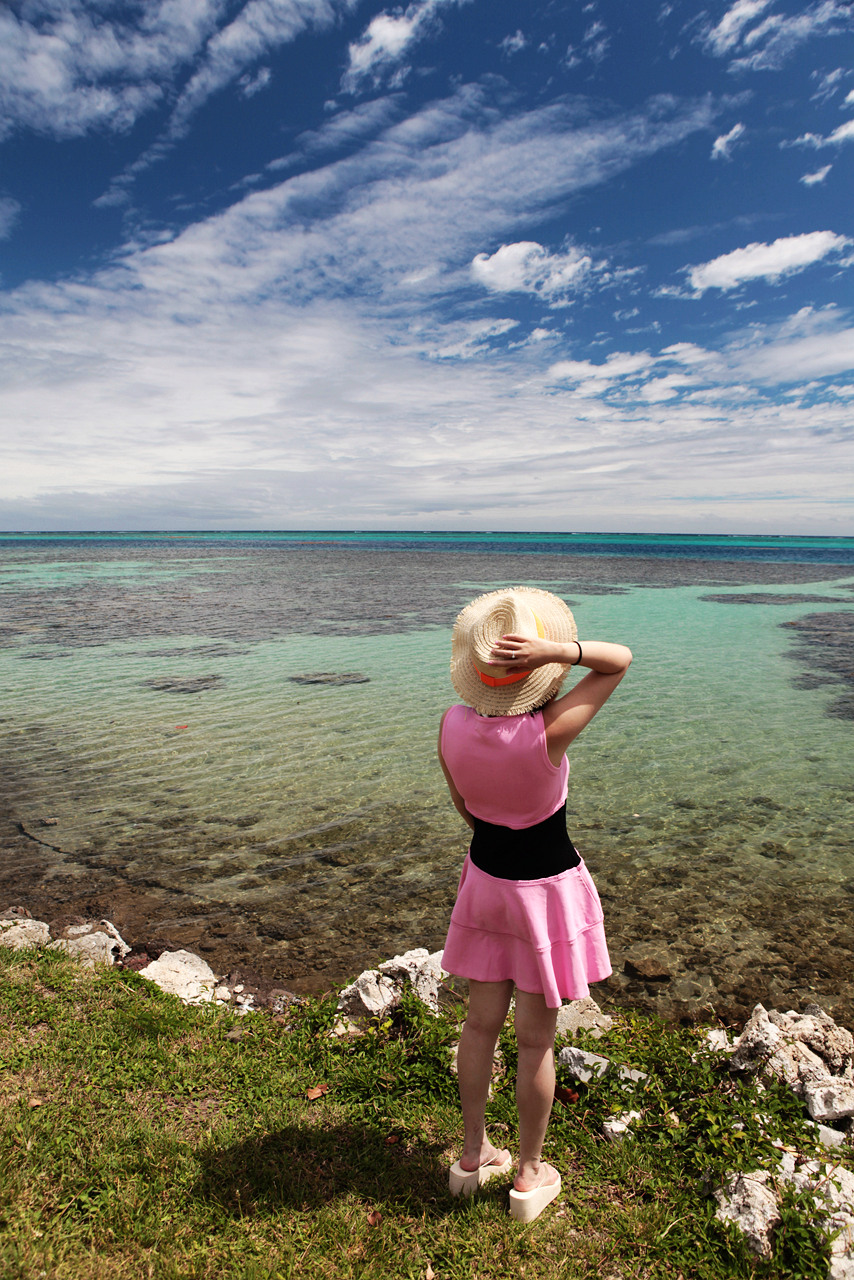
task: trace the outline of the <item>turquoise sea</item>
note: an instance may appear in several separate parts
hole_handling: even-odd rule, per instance
[[[438,720],[453,696],[448,677],[450,627],[459,608],[480,591],[526,582],[566,597],[584,637],[625,641],[636,654],[629,678],[571,752],[570,829],[604,897],[615,975],[599,995],[659,1009],[666,1016],[737,1015],[757,998],[785,1008],[817,997],[843,1018],[854,1015],[854,853],[851,781],[854,539],[575,534],[291,531],[283,533],[0,534],[0,734],[8,841],[0,877],[4,897],[42,911],[111,914],[131,940],[191,945],[221,970],[243,963],[295,990],[320,989],[408,946],[440,947],[466,843],[434,758]]]

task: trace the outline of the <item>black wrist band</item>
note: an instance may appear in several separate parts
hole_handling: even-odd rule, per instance
[[[579,665],[582,661],[583,656],[582,647],[579,641],[577,639],[575,642],[577,645],[579,652],[577,660],[571,665]]]

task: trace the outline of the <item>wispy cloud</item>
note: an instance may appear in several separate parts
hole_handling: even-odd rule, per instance
[[[817,82],[817,88],[811,96],[814,101],[824,102],[830,100],[840,90],[843,80],[852,73],[842,67],[838,67],[828,72],[818,71],[812,71],[811,78]]]
[[[705,27],[702,34],[703,41],[710,52],[719,57],[724,56],[737,46],[746,27],[757,17],[769,7],[771,0],[739,0],[728,10],[716,25]]]
[[[394,526],[421,524],[530,527],[533,507],[542,527],[562,527],[569,506],[573,523],[598,528],[602,510],[627,511],[629,521],[674,519],[689,500],[709,501],[710,459],[724,521],[744,520],[745,500],[770,499],[756,525],[784,523],[787,502],[818,503],[826,522],[850,500],[850,404],[832,382],[824,400],[815,401],[810,384],[852,371],[854,333],[839,312],[801,312],[778,326],[757,326],[724,339],[716,351],[683,342],[656,351],[618,352],[599,364],[567,357],[537,374],[553,343],[532,342],[496,359],[491,344],[519,327],[510,318],[426,332],[407,345],[377,316],[354,300],[297,306],[271,295],[263,308],[233,300],[208,306],[188,325],[152,289],[170,284],[165,275],[151,278],[144,296],[115,277],[101,289],[25,290],[5,336],[8,357],[0,414],[16,427],[0,520],[15,527],[56,527],[58,511],[64,524],[136,527],[175,523],[246,527],[334,525],[343,518]],[[776,391],[782,380],[799,393],[782,403]],[[426,378],[423,362],[428,347],[434,358]]]
[[[776,325],[758,325],[730,337],[716,351],[687,342],[672,344],[657,352],[614,352],[602,363],[587,361],[557,361],[548,368],[548,382],[573,384],[580,393],[625,405],[637,397],[648,402],[672,401],[677,396],[693,401],[731,394],[733,389],[749,401],[748,387],[759,388],[812,381],[814,390],[821,379],[847,373],[854,369],[854,330],[834,307],[819,311],[806,307]]]
[[[373,18],[360,38],[349,46],[349,63],[341,82],[342,92],[357,93],[366,84],[377,87],[386,77],[394,76],[393,85],[399,84],[407,70],[404,59],[412,46],[436,29],[441,9],[472,2],[470,0],[414,0],[405,10],[380,13]]]
[[[191,64],[214,31],[226,8],[225,0],[198,0],[193,4],[164,0],[148,0],[138,22],[120,0],[106,0],[96,8],[73,2],[22,6],[0,8],[0,138],[22,127],[58,138],[78,137],[94,129],[124,132],[141,116],[159,105],[182,71]]]
[[[841,251],[849,242],[847,238],[829,231],[822,231],[780,238],[769,244],[756,242],[718,257],[706,263],[686,269],[691,285],[698,296],[709,289],[731,290],[750,280],[763,279],[774,284],[783,277],[802,270],[832,254]]]
[[[500,47],[502,51],[506,56],[510,57],[527,47],[528,41],[521,30],[519,28],[514,34],[506,36],[500,43]]]
[[[355,509],[411,520],[427,508],[448,515],[469,497],[474,476],[482,513],[509,494],[508,511],[540,494],[546,523],[553,498],[541,488],[544,470],[563,493],[576,465],[595,483],[615,473],[613,453],[601,443],[602,386],[636,388],[608,429],[624,443],[627,458],[650,459],[636,439],[636,407],[676,406],[692,376],[682,365],[660,368],[653,354],[626,353],[584,379],[543,380],[543,363],[577,363],[561,334],[506,314],[472,314],[472,262],[488,244],[510,247],[486,252],[483,308],[509,299],[517,284],[548,303],[576,285],[590,255],[572,246],[552,250],[522,238],[526,228],[578,195],[710,126],[714,104],[660,99],[633,113],[580,122],[575,104],[561,102],[502,116],[495,112],[487,88],[469,86],[383,128],[355,153],[260,191],[158,245],[128,248],[109,268],[85,279],[28,285],[7,296],[0,324],[0,412],[16,442],[3,517],[14,522],[48,519],[49,498],[64,511],[109,510],[117,494],[128,512],[180,500],[189,512],[228,509],[246,522],[314,522]],[[469,313],[454,319],[444,301],[463,302]],[[568,444],[566,417],[580,420]],[[483,431],[495,445],[484,459]],[[532,425],[520,440],[519,418]]]
[[[21,212],[21,204],[12,197],[0,197],[0,240],[7,239],[11,234]]]
[[[347,110],[338,110],[318,128],[299,134],[294,140],[287,154],[271,161],[266,167],[269,172],[276,173],[298,169],[307,162],[370,141],[399,121],[404,113],[401,95],[385,94],[379,98],[357,103]]]
[[[168,133],[172,138],[182,136],[190,119],[208,98],[234,81],[250,66],[271,51],[294,40],[306,31],[325,29],[332,25],[338,16],[352,7],[354,0],[247,0],[233,20],[219,30],[208,40],[200,64],[182,90],[171,115]]]
[[[178,93],[165,127],[157,140],[115,178],[108,189],[95,203],[101,206],[117,205],[126,201],[128,192],[138,175],[163,159],[179,139],[185,136],[195,115],[212,96],[233,83],[245,97],[264,89],[270,78],[269,70],[263,67],[252,73],[249,69],[271,52],[312,30],[319,31],[329,27],[354,4],[356,0],[247,0],[235,17],[218,28],[192,50],[193,70]],[[225,0],[217,0],[217,17],[225,8]],[[164,7],[170,7],[170,0],[162,0]],[[157,88],[158,100],[163,91]],[[215,0],[207,0],[211,8]]]
[[[700,39],[708,52],[717,57],[732,57],[729,68],[734,71],[767,71],[780,69],[800,45],[811,39],[841,35],[854,29],[854,13],[850,4],[833,0],[819,0],[799,13],[784,15],[767,12],[773,0],[737,0],[717,24],[701,27]]]
[[[272,75],[270,67],[261,67],[255,74],[245,73],[237,82],[240,93],[245,98],[249,98],[264,90],[271,83]]]
[[[823,183],[830,171],[832,166],[828,164],[813,172],[802,175],[799,181],[807,187],[811,187]]]
[[[711,152],[711,158],[729,160],[734,144],[743,137],[746,131],[744,123],[736,123],[726,134],[718,136],[714,141]]]
[[[485,243],[498,244],[578,193],[595,186],[707,125],[715,110],[710,103],[653,102],[641,112],[580,125],[570,103],[557,102],[532,111],[496,117],[486,88],[465,85],[454,95],[392,125],[354,154],[249,195],[213,220],[197,224],[169,243],[126,258],[126,269],[149,279],[169,279],[173,293],[191,298],[201,276],[217,296],[273,289],[285,278],[301,298],[358,293],[398,305],[402,291],[439,295],[471,283],[470,264]],[[317,209],[317,216],[306,225],[304,208]]]
[[[555,362],[548,371],[549,377],[552,381],[569,381],[596,391],[615,382],[628,380],[637,381],[655,364],[655,358],[647,352],[639,353],[613,353],[602,363],[566,360]]]
[[[854,118],[839,126],[828,135],[824,136],[812,132],[808,132],[790,141],[785,141],[780,144],[782,148],[791,147],[805,147],[817,149],[829,146],[838,146],[854,141]]]

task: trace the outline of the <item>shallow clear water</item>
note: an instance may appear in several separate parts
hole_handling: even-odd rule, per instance
[[[781,550],[813,559],[776,563],[772,584],[761,560],[721,576],[715,550],[695,585],[684,585],[686,557],[664,539],[678,585],[666,586],[626,556],[622,576],[614,567],[616,538],[584,563],[553,559],[538,536],[529,555],[495,542],[491,553],[403,547],[359,548],[292,541],[285,546],[209,539],[179,546],[135,540],[6,543],[0,583],[5,618],[0,675],[5,692],[0,742],[7,765],[6,800],[26,831],[48,847],[42,881],[75,901],[120,882],[137,890],[156,934],[215,919],[227,951],[229,926],[254,935],[255,958],[269,973],[295,986],[323,985],[403,945],[440,946],[465,844],[465,830],[448,801],[434,755],[439,716],[453,698],[448,678],[449,629],[457,608],[478,591],[520,580],[558,590],[572,601],[581,635],[629,642],[636,660],[626,681],[571,753],[570,828],[603,893],[616,962],[650,945],[673,965],[668,991],[614,978],[611,993],[673,1006],[734,999],[720,975],[764,965],[770,983],[798,910],[843,954],[838,919],[827,925],[829,903],[852,904],[850,720],[826,714],[835,689],[793,687],[805,659],[792,659],[793,633],[781,623],[851,607],[852,548],[834,540],[835,573],[821,578],[826,545]],[[301,684],[291,678],[320,672],[361,677],[360,683]],[[792,993],[813,990],[816,983],[788,963]]]

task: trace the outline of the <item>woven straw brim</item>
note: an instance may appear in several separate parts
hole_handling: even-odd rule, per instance
[[[523,714],[546,703],[560,689],[570,665],[552,664],[537,668],[521,681],[501,687],[490,687],[481,680],[473,660],[475,653],[485,654],[502,635],[513,633],[512,612],[501,605],[502,599],[511,595],[519,597],[541,622],[545,638],[563,643],[577,640],[577,630],[572,613],[563,600],[547,591],[529,587],[516,587],[495,591],[476,598],[459,615],[454,626],[450,672],[453,686],[461,700],[482,715],[503,716]]]

